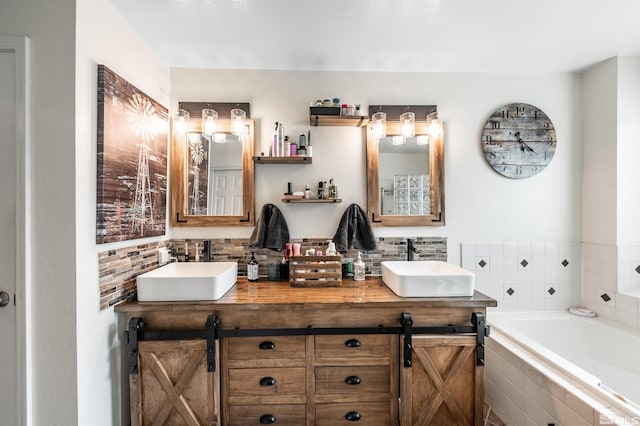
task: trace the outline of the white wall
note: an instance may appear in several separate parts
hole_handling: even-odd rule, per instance
[[[75,169],[76,243],[77,303],[68,310],[76,311],[77,323],[75,329],[77,333],[77,400],[78,414],[77,423],[81,425],[103,425],[128,424],[128,406],[122,407],[122,398],[127,392],[126,364],[122,366],[122,332],[124,326],[112,309],[99,310],[98,253],[107,250],[155,240],[151,239],[96,245],[96,188],[97,64],[104,64],[161,104],[169,107],[169,69],[145,43],[120,15],[108,0],[77,0],[76,100]]]
[[[622,245],[640,245],[640,193],[637,186],[640,181],[640,168],[637,163],[640,159],[640,57],[617,57],[617,64],[617,154],[618,223],[617,236],[617,244]]]
[[[32,150],[31,154],[32,208],[31,214],[32,276],[32,375],[33,394],[31,419],[34,424],[59,424],[70,425],[76,422],[76,391],[75,281],[75,220],[74,197],[75,186],[74,165],[74,70],[75,2],[71,0],[44,2],[36,0],[3,0],[0,15],[0,35],[28,35],[31,39],[31,124]]]
[[[459,262],[459,244],[463,241],[581,241],[581,219],[582,136],[581,129],[581,77],[571,74],[519,75],[511,74],[439,73],[379,73],[251,71],[192,69],[171,69],[171,109],[175,110],[179,101],[247,101],[251,103],[251,115],[256,121],[256,150],[266,152],[274,121],[284,122],[286,134],[293,136],[309,129],[308,106],[312,100],[339,97],[343,102],[368,104],[436,104],[447,125],[445,152],[447,226],[438,228],[376,228],[378,236],[446,236],[449,240],[449,260]],[[340,217],[348,204],[354,202],[366,207],[366,182],[365,145],[362,131],[355,128],[311,127],[314,157],[312,165],[256,165],[256,206],[258,212],[264,203],[273,202],[281,208],[287,220],[292,237],[330,237],[334,233]],[[510,102],[526,102],[540,107],[551,117],[558,134],[557,151],[549,167],[539,175],[523,180],[511,180],[498,175],[484,160],[480,144],[482,125],[495,109]],[[280,200],[288,181],[294,182],[294,189],[303,188],[306,183],[314,184],[334,176],[344,204],[328,205],[281,204]],[[251,228],[182,228],[174,230],[174,237],[250,236]]]
[[[583,196],[583,214],[582,241],[591,243],[616,244],[617,226],[617,110],[616,81],[617,65],[615,57],[592,68],[583,74],[583,97],[582,101],[583,115],[584,163],[582,188]]]

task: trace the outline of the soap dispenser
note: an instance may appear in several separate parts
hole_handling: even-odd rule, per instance
[[[259,265],[255,257],[255,255],[253,251],[251,257],[251,258],[247,265],[247,275],[248,281],[254,282],[258,280],[258,273]]]
[[[357,260],[354,263],[354,280],[357,281],[364,281],[365,279],[365,264],[361,257],[361,253],[359,251]]]
[[[337,255],[335,244],[332,240],[329,240],[328,243],[328,247],[326,251],[326,255],[329,256],[333,256]]]

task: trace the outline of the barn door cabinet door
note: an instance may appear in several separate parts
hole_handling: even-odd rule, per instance
[[[429,425],[482,425],[482,402],[483,396],[482,367],[476,365],[476,336],[420,336],[414,335],[412,339],[412,367],[406,368],[400,363],[401,408],[400,413],[400,426]],[[405,339],[401,337],[401,349]]]
[[[138,352],[138,373],[129,375],[131,401],[130,402],[132,426],[161,425],[219,426],[219,381],[217,372],[207,372],[207,355],[206,340],[186,340],[182,341],[139,341]]]

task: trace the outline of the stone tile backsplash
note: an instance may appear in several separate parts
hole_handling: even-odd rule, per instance
[[[117,304],[134,296],[136,287],[135,277],[140,274],[157,268],[158,264],[158,249],[166,245],[165,242],[142,244],[98,253],[100,300],[100,310]]]
[[[158,247],[167,246],[171,248],[172,254],[180,261],[184,260],[185,250],[188,246],[190,260],[195,262],[197,245],[199,261],[205,261],[202,252],[204,239],[177,239],[157,243],[138,245],[99,253],[100,308],[103,309],[117,304],[134,296],[136,283],[135,278],[139,274],[158,268]],[[246,276],[247,265],[253,251],[259,263],[259,275],[267,277],[267,264],[274,262],[281,262],[284,253],[266,249],[256,249],[248,245],[248,239],[232,238],[234,239],[210,239],[212,248],[211,261],[238,261],[238,276]],[[367,268],[367,275],[381,276],[381,262],[387,260],[405,260],[407,256],[407,237],[379,237],[377,241],[377,250],[361,252]],[[447,260],[447,239],[440,237],[408,237],[414,239],[415,250],[414,260]],[[302,252],[311,247],[326,252],[329,238],[304,238],[291,240],[302,244]],[[358,250],[350,250],[342,255],[345,260],[356,260]]]

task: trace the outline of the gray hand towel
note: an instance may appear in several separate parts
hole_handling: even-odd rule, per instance
[[[265,204],[262,209],[261,214],[249,240],[249,245],[259,248],[268,248],[274,250],[280,251],[284,249],[286,244],[289,240],[289,230],[285,218],[279,209],[274,204]]]
[[[344,213],[339,223],[339,225],[333,239],[339,252],[343,253],[352,248],[363,250],[376,250],[376,239],[374,234],[366,212],[358,205],[354,203],[349,206]]]

